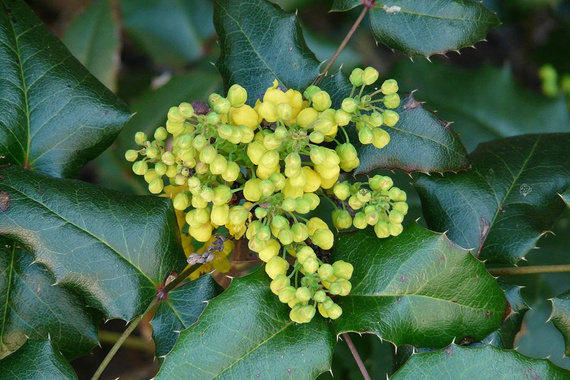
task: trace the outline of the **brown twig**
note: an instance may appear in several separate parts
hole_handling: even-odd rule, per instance
[[[570,272],[570,265],[554,265],[534,266],[516,267],[494,268],[488,268],[489,273],[495,276],[510,275],[538,274],[543,273],[559,273]]]
[[[342,336],[344,340],[348,346],[365,380],[371,380],[371,378],[367,371],[365,366],[361,358],[348,333],[343,333]]]

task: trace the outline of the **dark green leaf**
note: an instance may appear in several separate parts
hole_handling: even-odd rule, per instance
[[[109,89],[116,92],[117,86],[116,79],[119,63],[119,49],[120,45],[119,36],[119,31],[115,21],[115,17],[112,7],[112,0],[101,0],[93,3],[83,12],[73,19],[66,31],[63,37],[63,41],[74,56],[98,79]]]
[[[499,327],[507,305],[503,292],[494,278],[488,273],[483,265],[467,251],[455,245],[444,235],[431,232],[415,224],[406,227],[400,236],[379,240],[371,229],[341,236],[333,249],[333,260],[344,260],[354,265],[353,286],[351,294],[338,300],[344,313],[336,322],[338,332],[371,332],[397,345],[408,344],[420,347],[441,347],[457,339],[468,337],[476,340],[481,339]]]
[[[516,336],[521,330],[524,317],[529,308],[521,294],[522,287],[500,282],[500,284],[504,291],[509,305],[508,314],[498,330],[487,336],[482,342],[484,344],[491,344],[496,347],[508,349],[513,349]]]
[[[364,174],[380,168],[391,169],[400,169],[407,172],[418,171],[427,173],[434,172],[457,171],[468,167],[467,153],[457,134],[450,128],[450,124],[438,119],[435,115],[414,99],[413,94],[408,94],[404,98],[400,107],[396,110],[400,116],[399,122],[393,127],[384,126],[390,135],[390,143],[380,150],[371,145],[363,145],[359,142],[357,130],[352,125],[347,128],[351,142],[357,149],[360,160],[360,165],[356,170],[356,174]],[[320,86],[329,92],[337,107],[343,99],[349,95],[352,87],[345,76],[340,72],[326,78]]]
[[[427,107],[437,110],[439,117],[454,122],[453,127],[459,134],[468,151],[472,151],[479,143],[500,138],[529,133],[570,132],[570,116],[563,96],[556,99],[547,98],[520,86],[513,77],[510,68],[506,66],[501,69],[488,66],[472,70],[460,69],[439,63],[417,62],[413,63],[401,61],[392,72],[393,77],[397,79],[402,89],[406,91],[419,90],[414,94],[419,99],[426,102]]]
[[[125,150],[135,148],[134,138],[135,132],[142,131],[151,137],[159,126],[164,126],[167,118],[168,109],[183,102],[191,102],[195,100],[207,100],[210,93],[220,91],[222,86],[220,76],[216,73],[212,74],[205,72],[197,71],[192,73],[175,76],[159,89],[146,92],[132,104],[132,109],[136,113],[121,132],[113,145],[99,157],[95,161],[97,170],[101,181],[106,187],[124,191],[135,191],[140,194],[148,194],[145,183],[131,171],[132,164],[124,159]]]
[[[71,366],[60,353],[53,348],[49,340],[41,341],[32,341],[30,340],[19,350],[0,361],[0,380],[26,380],[43,379],[72,380],[77,378]]]
[[[467,172],[428,177],[423,175],[414,183],[421,198],[425,217],[430,228],[439,231],[448,231],[449,238],[463,247],[474,249],[474,254],[482,259],[498,262],[514,264],[533,248],[538,240],[553,224],[565,207],[558,194],[570,186],[570,157],[568,150],[570,134],[545,134],[517,136],[482,144],[470,155],[473,168]]]
[[[8,238],[16,240],[34,256],[35,261],[41,263],[54,273],[57,283],[81,293],[89,306],[103,311],[108,318],[120,318],[129,320],[143,311],[156,293],[155,287],[161,284],[170,271],[182,269],[186,261],[179,242],[178,229],[170,200],[156,197],[132,196],[101,188],[78,181],[56,179],[17,167],[5,167],[0,170],[0,193],[9,200],[8,205],[0,209],[0,231]]]
[[[97,333],[97,327],[101,318],[94,310],[86,308],[81,299],[75,294],[61,285],[53,286],[55,280],[53,275],[41,264],[35,263],[29,253],[15,247],[7,248],[1,246],[0,254],[0,357],[5,356],[21,347],[27,339],[44,340],[50,338],[52,342],[65,357],[70,360],[89,353],[98,342]]]
[[[471,46],[476,42],[484,39],[489,29],[501,24],[495,13],[484,7],[482,3],[469,0],[434,0],[428,1],[406,0],[393,0],[384,4],[378,4],[370,10],[369,14],[371,30],[376,40],[393,49],[397,49],[411,56],[416,55],[428,57],[434,54],[444,54],[449,51],[456,51],[464,47]]]
[[[334,0],[333,7],[332,5],[331,12],[338,11],[347,11],[356,7],[362,4],[362,0]]]
[[[549,319],[551,320],[554,325],[563,335],[566,346],[565,355],[570,355],[570,290],[564,293],[552,299],[551,298],[552,306],[552,313]]]
[[[208,274],[194,281],[185,284],[169,292],[168,299],[161,303],[156,313],[150,323],[153,328],[153,337],[156,347],[156,356],[160,357],[164,356],[171,350],[179,336],[179,332],[191,326],[198,318],[206,306],[207,302],[221,292],[221,288],[216,283],[212,276]]]
[[[413,355],[403,367],[390,378],[396,380],[407,379],[432,378],[442,380],[455,380],[459,378],[470,379],[491,379],[495,378],[516,380],[523,379],[540,379],[559,380],[568,379],[570,375],[567,371],[554,365],[549,360],[528,358],[516,351],[497,348],[493,346],[477,347],[465,347],[452,345],[444,349]]]
[[[319,62],[306,45],[296,16],[285,12],[277,5],[264,0],[216,0],[214,11],[214,22],[220,39],[221,55],[216,65],[221,72],[226,89],[234,83],[242,85],[248,92],[248,101],[251,105],[270,87],[275,79],[283,86],[301,91],[313,82],[319,73]]]
[[[129,119],[129,113],[124,103],[89,73],[69,52],[65,47],[37,18],[24,2],[0,0],[0,70],[1,74],[0,111],[0,156],[6,156],[1,161],[17,164],[53,176],[74,177],[83,165],[95,157],[111,144],[124,123]]]
[[[213,34],[212,15],[212,5],[211,1],[195,0],[120,0],[124,27],[126,31],[141,48],[157,63],[178,66],[200,59],[203,54],[202,41]]]
[[[182,332],[172,351],[167,355],[156,379],[186,378],[190,372],[193,379],[251,379],[260,378],[283,379],[313,379],[319,374],[329,369],[335,341],[335,336],[330,323],[317,316],[310,324],[296,324],[289,319],[289,306],[279,302],[278,298],[269,289],[270,280],[262,268],[256,272],[243,278],[236,278],[224,293],[210,301],[197,323]]]

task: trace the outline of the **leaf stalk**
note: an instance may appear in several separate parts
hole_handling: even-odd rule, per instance
[[[515,267],[493,268],[488,268],[489,273],[495,276],[510,275],[523,275],[530,274],[553,273],[559,273],[570,272],[570,263],[565,265],[551,265],[535,266]]]
[[[371,378],[367,371],[365,366],[357,350],[348,333],[343,333],[342,336],[344,340],[348,346],[365,380],[371,380]]]

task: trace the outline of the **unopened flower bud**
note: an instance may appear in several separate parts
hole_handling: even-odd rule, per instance
[[[377,70],[372,67],[366,67],[362,75],[362,79],[365,85],[373,85],[371,84],[375,83],[379,76],[379,74]]]
[[[238,108],[244,105],[247,100],[247,91],[241,86],[237,84],[235,84],[230,87],[228,91],[227,98],[231,104],[232,107],[237,108]]]
[[[352,72],[349,78],[350,82],[355,86],[358,87],[362,86],[363,82],[362,76],[364,71],[363,70],[359,68],[355,68]]]
[[[396,93],[398,90],[398,84],[396,80],[392,79],[385,80],[381,87],[381,90],[384,95],[388,95]]]

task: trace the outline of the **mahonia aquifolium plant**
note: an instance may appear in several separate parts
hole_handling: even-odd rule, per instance
[[[283,92],[275,81],[253,108],[247,104],[247,91],[239,85],[233,85],[225,98],[215,93],[209,96],[208,102],[183,103],[169,110],[166,126],[156,129],[152,142],[144,132],[136,133],[135,140],[141,149],[126,151],[126,159],[133,163],[133,172],[144,177],[152,194],[164,193],[172,198],[183,234],[183,243],[190,264],[203,263],[202,267],[190,277],[196,277],[214,268],[226,273],[231,268],[227,257],[234,247],[232,240],[246,237],[249,247],[266,263],[265,270],[271,279],[270,290],[291,307],[290,318],[297,323],[306,323],[312,320],[317,310],[325,318],[337,319],[343,311],[330,297],[347,295],[351,290],[352,265],[341,260],[330,264],[323,261],[317,253],[332,249],[334,234],[321,218],[306,216],[320,204],[321,199],[328,198],[335,209],[332,214],[333,225],[339,230],[354,227],[360,230],[372,225],[378,238],[399,235],[402,231],[402,221],[408,209],[405,192],[395,187],[389,177],[377,175],[364,182],[339,181],[341,171],[349,173],[359,165],[357,151],[349,141],[346,128],[356,126],[361,144],[373,144],[378,150],[389,144],[390,136],[381,126],[394,126],[400,117],[393,109],[400,105],[397,81],[387,80],[372,94],[363,95],[365,88],[378,80],[378,72],[370,66],[364,70],[355,69],[350,76],[353,89],[350,96],[344,99],[340,109],[334,109],[329,94],[313,84],[302,93],[292,89]],[[194,253],[191,239],[205,243],[202,249]],[[336,140],[340,128],[344,142]]]

